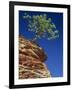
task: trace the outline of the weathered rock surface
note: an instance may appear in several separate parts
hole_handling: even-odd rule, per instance
[[[21,36],[19,38],[19,79],[35,78],[46,78],[51,76],[49,70],[47,70],[46,65],[44,64],[44,60],[45,61],[47,57],[43,49],[38,45],[34,42],[26,39],[27,38],[25,38]]]

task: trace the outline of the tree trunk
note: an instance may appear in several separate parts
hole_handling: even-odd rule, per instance
[[[31,40],[34,42],[36,42],[37,38],[38,37],[36,37]]]

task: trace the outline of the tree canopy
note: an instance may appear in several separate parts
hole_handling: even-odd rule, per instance
[[[57,38],[58,36],[59,38],[59,32],[56,28],[55,24],[53,23],[51,18],[47,18],[47,14],[33,15],[32,16],[26,13],[25,12],[23,18],[27,20],[28,22],[27,26],[28,24],[28,31],[34,32],[35,34],[34,40],[35,40],[42,37],[48,39],[48,40]]]

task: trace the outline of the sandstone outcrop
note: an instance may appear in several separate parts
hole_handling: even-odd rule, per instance
[[[25,38],[21,36],[19,36],[19,79],[35,78],[44,78],[51,77],[50,73],[45,64],[44,63],[45,59],[46,61],[47,56],[42,48],[37,44],[33,41],[29,40],[28,40]]]

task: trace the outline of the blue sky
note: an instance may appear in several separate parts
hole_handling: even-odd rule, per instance
[[[53,78],[54,77],[62,77],[63,75],[63,13],[48,12],[38,12],[28,11],[27,13],[32,16],[33,15],[47,14],[47,18],[51,18],[53,23],[56,25],[57,30],[59,30],[59,38],[53,39],[54,40],[49,40],[42,38],[37,40],[37,42],[44,50],[48,57],[46,61],[44,62],[49,70],[50,70],[50,72]],[[27,11],[19,11],[19,34],[22,35],[28,39],[32,39],[34,35],[32,32],[28,31],[27,22],[24,18],[23,20],[24,13]]]

